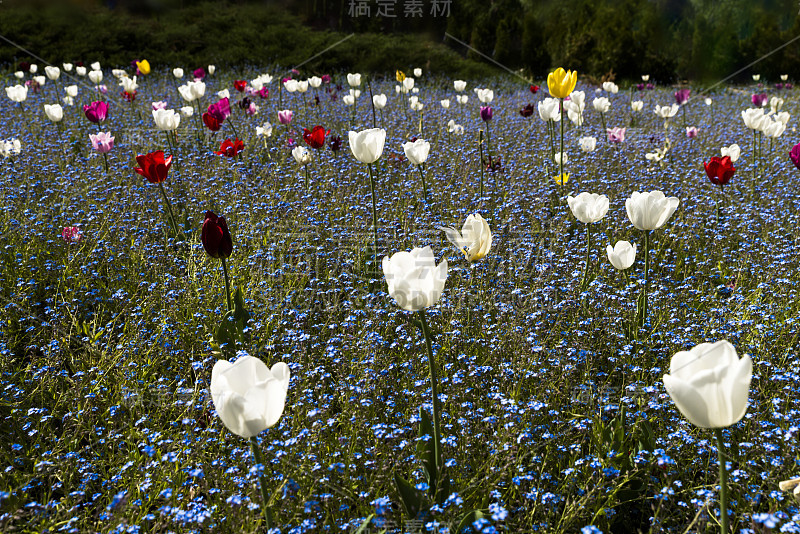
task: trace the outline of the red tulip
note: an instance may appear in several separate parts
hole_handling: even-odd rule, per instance
[[[324,127],[317,125],[310,131],[306,128],[304,130],[303,139],[309,146],[316,149],[324,147],[325,143],[325,137],[330,133],[330,129],[326,131]]]
[[[800,143],[796,144],[790,152],[790,159],[799,170],[800,168]]]
[[[207,211],[205,215],[205,219],[202,226],[201,235],[201,240],[207,254],[213,258],[228,258],[232,253],[233,244],[224,216],[218,216],[211,211]]]
[[[127,101],[132,103],[135,99],[137,95],[137,91],[130,92],[124,91],[120,93],[123,98]]]
[[[204,68],[200,67],[193,72],[193,76],[195,79],[199,79],[201,80],[205,78],[206,74],[206,72]]]
[[[203,122],[210,130],[214,132],[219,131],[223,123],[213,115],[207,112],[202,115]]]
[[[228,157],[234,157],[242,151],[244,147],[243,143],[240,139],[236,138],[234,142],[229,139],[225,139],[220,146],[220,150],[214,153],[220,155],[224,155]]]
[[[242,92],[244,91],[247,84],[247,80],[238,80],[234,81],[234,86],[237,91]]]
[[[539,90],[540,89],[538,85],[530,85],[530,87],[529,88],[531,93],[536,94]]]
[[[534,111],[533,105],[532,104],[528,104],[520,110],[520,114],[524,117],[529,117],[533,115]]]
[[[163,150],[159,150],[145,155],[137,155],[136,160],[140,167],[135,168],[135,171],[146,178],[151,183],[160,183],[166,180],[168,172],[172,162],[172,154],[165,159]]]
[[[710,180],[714,184],[722,187],[728,183],[730,179],[735,173],[735,169],[729,156],[722,157],[722,158],[716,156],[711,158],[710,162],[704,163],[705,169]]]

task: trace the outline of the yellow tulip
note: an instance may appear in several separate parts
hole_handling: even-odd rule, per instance
[[[566,71],[560,67],[549,74],[547,82],[549,91],[552,97],[563,99],[574,91],[577,81],[577,71]]]
[[[568,172],[563,174],[554,176],[553,178],[556,182],[557,183],[562,186],[566,184],[568,181],[570,176]]]
[[[406,76],[405,75],[402,71],[398,70],[396,72],[396,81],[400,83],[401,83],[405,80]]]
[[[148,60],[144,60],[135,62],[139,71],[142,75],[146,75],[150,73],[151,69],[150,65]]]

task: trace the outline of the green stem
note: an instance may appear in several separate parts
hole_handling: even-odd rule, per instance
[[[372,164],[368,164],[368,169],[370,180],[370,185],[372,200],[373,229],[374,235],[374,265],[377,270],[378,263],[378,241],[377,218],[376,198],[375,189],[375,181],[373,173]]]
[[[564,113],[563,104],[564,100],[562,97],[560,100],[560,111],[561,115],[560,120],[561,127],[560,128],[561,135],[560,146],[561,157],[559,163],[559,167],[560,171],[559,176],[559,181],[561,189],[561,193],[563,197],[564,182],[563,175],[564,175],[563,168],[564,159],[563,155],[564,151]]]
[[[643,326],[647,316],[647,312],[649,285],[650,254],[649,252],[650,246],[650,231],[644,229],[645,245],[645,284],[643,290],[641,325]]]
[[[260,489],[263,504],[263,508],[267,531],[272,528],[273,521],[272,512],[268,505],[269,500],[268,495],[266,478],[263,472],[259,475]],[[250,440],[252,452],[256,462],[266,468],[256,437],[251,437]]]
[[[107,153],[103,153],[105,169],[106,173],[110,172],[109,171],[109,168],[107,156]]]
[[[227,307],[228,311],[232,311],[233,309],[231,297],[230,284],[228,272],[227,267],[226,260],[223,256],[221,259],[222,265],[225,284],[226,294]]]
[[[369,78],[366,79],[370,97],[370,102],[372,106],[373,126],[373,128],[377,128],[376,114],[374,102],[373,97],[373,93],[371,87],[371,83]]]
[[[484,173],[483,142],[483,130],[479,130],[479,143],[480,165],[480,194],[481,200],[484,196],[484,188],[483,184],[484,180]]]
[[[425,337],[427,350],[428,354],[431,385],[433,411],[434,441],[434,450],[437,473],[440,473],[441,463],[441,448],[440,411],[440,405],[438,395],[438,375],[432,348],[431,336],[424,308],[418,311],[420,317],[422,329]]]
[[[590,261],[591,239],[591,224],[587,223],[586,225],[587,231],[587,246],[586,261],[583,280],[582,279],[581,287],[582,291],[586,289],[588,278],[589,269]]]
[[[720,485],[720,509],[721,531],[724,534],[729,534],[728,501],[727,472],[724,451],[724,444],[722,432],[721,428],[715,428],[714,430],[717,441]]]
[[[607,129],[606,126],[605,118],[605,114],[601,112],[600,115],[601,115],[602,131],[608,141]]]
[[[753,133],[753,174],[751,188],[752,188],[751,192],[753,197],[755,196],[755,187],[757,178],[756,171],[757,163],[756,156],[757,142],[756,140],[757,132],[754,128]]]
[[[423,165],[418,165],[417,167],[421,176],[422,182],[424,199],[427,204],[428,201],[428,197],[426,185],[424,172],[422,166]]]
[[[165,200],[172,225],[177,238],[180,233],[178,229],[173,211],[170,202],[163,186],[163,182],[159,182],[158,184],[161,192]]]
[[[307,163],[304,167],[305,173],[305,179],[306,191],[310,190],[309,189],[309,175],[308,166]]]

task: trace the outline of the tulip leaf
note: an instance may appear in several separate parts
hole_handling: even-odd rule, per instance
[[[395,485],[397,489],[407,516],[411,519],[416,519],[422,510],[424,496],[407,481],[395,473],[394,477]]]
[[[479,519],[484,518],[484,513],[480,509],[476,509],[469,512],[465,515],[462,518],[454,532],[460,534],[465,528],[469,528],[471,532],[474,532],[473,523]]]
[[[426,440],[419,440],[417,444],[417,455],[421,458],[429,489],[430,495],[435,497],[438,479],[437,460],[435,454],[434,430],[427,412],[420,406],[420,419],[419,436],[422,437],[426,435],[430,438]]]
[[[227,344],[229,348],[234,348],[237,340],[244,340],[244,330],[251,317],[251,315],[245,307],[241,287],[238,287],[234,296],[234,302],[233,309],[226,312],[223,316],[215,332],[214,339],[218,345]]]

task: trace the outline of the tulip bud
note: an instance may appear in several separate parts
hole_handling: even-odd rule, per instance
[[[625,270],[631,267],[635,260],[637,249],[636,245],[626,241],[618,241],[613,248],[609,244],[606,249],[608,258],[613,267],[619,270]]]

